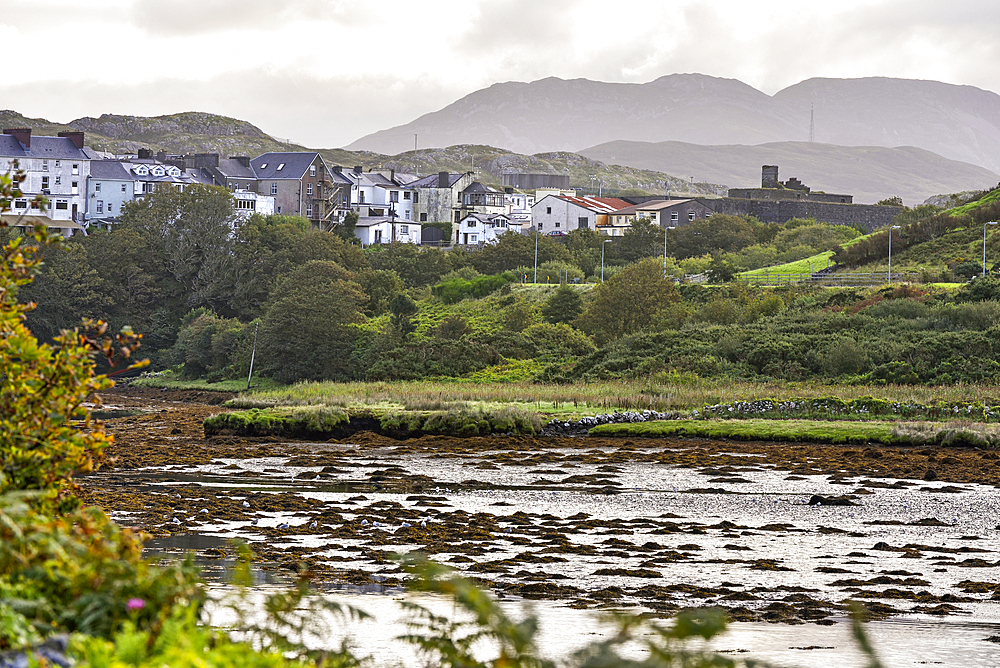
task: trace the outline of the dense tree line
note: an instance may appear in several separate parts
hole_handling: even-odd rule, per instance
[[[258,371],[282,382],[310,379],[393,379],[466,375],[514,360],[530,361],[543,377],[586,377],[667,368],[696,372],[794,378],[833,373],[873,373],[892,356],[862,339],[807,341],[786,311],[814,319],[808,296],[730,286],[713,290],[675,284],[674,278],[702,270],[721,282],[761,262],[805,257],[858,236],[855,230],[803,220],[769,226],[752,219],[718,215],[669,231],[640,220],[614,243],[592,230],[575,230],[560,241],[541,235],[507,235],[483,248],[447,250],[400,244],[362,248],[344,235],[313,231],[305,219],[285,216],[237,216],[225,189],[198,186],[181,193],[168,189],[127,205],[119,226],[45,250],[43,272],[22,296],[39,304],[27,317],[34,334],[47,339],[77,324],[82,316],[104,318],[115,330],[127,325],[144,334],[143,347],[157,369],[173,368],[188,376],[221,379],[245,375],[255,339]],[[661,352],[636,365],[625,348],[673,338],[663,332],[687,332],[688,352],[708,346],[696,356]],[[813,351],[805,362],[743,335],[744,348],[734,344],[736,333],[782,318],[782,326],[768,329],[766,338]],[[935,311],[934,328],[982,331],[994,312],[981,305],[961,317]],[[917,378],[981,377],[989,371],[949,361],[956,371],[910,363]],[[515,289],[520,282],[534,282],[536,249],[538,281],[562,285],[547,292]],[[908,234],[932,234],[941,221],[933,217],[911,223]],[[772,362],[758,365],[763,350]],[[598,282],[590,289],[573,283]]]

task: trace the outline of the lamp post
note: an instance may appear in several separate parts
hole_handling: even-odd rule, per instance
[[[538,250],[538,239],[539,233],[536,228],[535,235],[534,262],[534,278],[533,283],[537,284]]]
[[[602,248],[601,271],[601,282],[604,283],[604,272],[605,250],[605,244],[610,243],[613,239],[605,239],[602,243]]]
[[[664,228],[664,246],[663,263],[663,267],[664,279],[668,278],[667,277],[667,243],[668,231],[676,229],[676,226],[669,226]]]
[[[986,276],[986,230],[988,225],[997,225],[999,221],[991,221],[984,224],[983,241],[983,256],[982,273],[982,277],[985,278]]]
[[[889,231],[888,256],[888,275],[887,277],[888,283],[891,283],[891,250],[892,230],[896,229],[900,229],[901,226],[896,225],[890,227]]]

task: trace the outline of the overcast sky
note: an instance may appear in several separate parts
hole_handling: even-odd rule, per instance
[[[250,121],[271,135],[316,148],[342,146],[370,132],[402,124],[498,81],[531,81],[549,76],[640,83],[671,73],[692,72],[738,79],[769,94],[808,78],[884,76],[936,80],[1000,91],[1000,2],[989,0],[805,0],[790,2],[648,0],[252,0],[5,0],[0,18],[0,37],[8,62],[0,107],[58,122],[109,113],[151,116],[191,110],[217,113]]]

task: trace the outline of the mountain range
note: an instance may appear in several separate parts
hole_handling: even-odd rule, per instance
[[[619,140],[653,142],[675,141],[707,145],[753,145],[775,142],[817,142],[842,146],[915,147],[1000,173],[1000,95],[978,88],[931,81],[882,78],[840,79],[812,78],[769,95],[739,81],[696,74],[673,74],[642,84],[596,82],[585,79],[564,80],[552,77],[528,83],[515,82],[499,83],[474,92],[441,109],[406,124],[361,137],[346,148],[392,154],[411,148],[416,134],[419,146],[438,147],[459,144],[485,144],[522,153],[553,151],[585,152],[588,147]]]

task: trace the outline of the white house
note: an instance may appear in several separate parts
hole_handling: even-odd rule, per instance
[[[508,214],[512,223],[518,224],[520,230],[525,230],[531,227],[532,223],[532,207],[535,202],[535,198],[529,194],[513,192],[515,193],[505,193],[504,198]]]
[[[413,220],[414,190],[401,184],[391,172],[389,177],[379,172],[363,172],[359,166],[349,170],[343,170],[339,173],[351,182],[351,208],[362,217],[394,216],[398,219]]]
[[[542,234],[561,235],[577,229],[586,229],[595,230],[600,226],[607,225],[608,214],[630,206],[628,202],[615,198],[585,196],[581,197],[560,195],[548,195],[535,203],[531,208],[534,227]]]
[[[232,191],[233,201],[233,207],[236,213],[242,217],[246,218],[255,213],[263,215],[271,215],[275,213],[275,197],[263,195],[250,190],[237,189]]]
[[[512,223],[510,218],[502,214],[495,214],[487,215],[474,213],[467,216],[460,221],[456,235],[457,243],[461,245],[472,245],[488,243],[496,241],[498,237],[506,233],[520,231],[520,225]]]
[[[15,160],[26,173],[26,179],[19,187],[25,196],[12,201],[10,214],[4,216],[10,224],[25,223],[25,216],[31,216],[31,224],[41,223],[60,230],[65,237],[76,231],[82,231],[88,204],[86,186],[92,160],[97,156],[84,143],[84,132],[60,132],[58,137],[33,136],[30,128],[4,129],[0,137],[0,173],[11,169]],[[46,212],[31,210],[30,201],[37,195],[43,195],[49,202]]]
[[[407,219],[394,218],[389,216],[365,216],[359,218],[355,230],[355,235],[361,242],[363,246],[378,244],[388,244],[394,242],[419,244],[421,240],[421,225]]]

